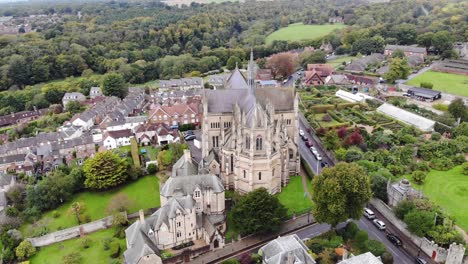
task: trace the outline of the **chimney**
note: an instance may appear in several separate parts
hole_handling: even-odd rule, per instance
[[[143,209],[140,209],[139,212],[140,224],[144,224],[145,220],[144,212]]]
[[[290,264],[294,264],[295,260],[295,258],[292,251],[289,251],[288,254],[287,258],[287,262],[285,263]]]
[[[188,162],[192,163],[191,154],[190,150],[186,149],[184,151],[184,158],[186,162]]]

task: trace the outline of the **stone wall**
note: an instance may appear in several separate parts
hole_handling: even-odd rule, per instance
[[[34,247],[41,247],[50,245],[59,242],[74,238],[90,233],[100,230],[109,228],[112,224],[112,216],[111,216],[95,221],[81,225],[54,232],[40,237],[28,238]]]

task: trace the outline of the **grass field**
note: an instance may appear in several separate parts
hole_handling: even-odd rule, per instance
[[[356,58],[355,56],[345,56],[330,60],[327,60],[327,64],[329,64],[333,66],[335,68],[339,68],[337,67],[342,66],[342,63],[345,62],[349,63],[350,62],[353,60],[357,59]]]
[[[448,171],[444,172],[432,170],[428,173],[426,180],[422,187],[424,195],[428,197],[432,201],[446,210],[447,213],[455,218],[457,224],[466,231],[468,231],[468,176],[462,174],[462,166],[458,166]]]
[[[327,127],[338,125],[340,122],[332,118],[330,122],[327,122],[322,120],[323,116],[327,115],[329,114],[315,114],[314,118],[321,126],[326,128]]]
[[[48,264],[63,263],[62,258],[66,255],[73,252],[79,252],[82,258],[80,263],[106,264],[111,262],[110,252],[104,250],[103,241],[105,239],[112,238],[114,233],[114,229],[106,229],[108,230],[103,230],[87,235],[92,241],[90,248],[84,249],[80,246],[80,240],[79,238],[68,240],[63,242],[40,248],[36,254],[30,260],[30,264]],[[119,239],[121,248],[121,255],[125,251],[126,247],[125,239]],[[119,264],[122,260],[120,256]]]
[[[104,192],[93,192],[87,191],[76,195],[70,200],[55,210],[61,215],[57,218],[52,218],[53,211],[48,212],[43,215],[41,219],[47,218],[51,220],[48,226],[49,232],[51,232],[73,226],[78,224],[74,217],[67,215],[67,212],[73,202],[84,202],[86,209],[85,213],[90,216],[92,221],[106,217],[108,215],[106,209],[111,199],[117,195],[122,193],[127,195],[131,202],[130,208],[128,213],[136,212],[140,209],[156,207],[160,205],[159,188],[159,179],[155,176],[147,176],[136,181],[117,189]],[[28,227],[26,226],[21,229],[28,233]]]
[[[302,23],[296,23],[288,26],[289,27],[282,28],[270,34],[266,39],[266,44],[271,44],[275,40],[297,41],[302,40],[307,40],[316,39],[324,36],[336,29],[344,28],[346,26],[343,24],[336,24],[314,25],[305,25]]]
[[[434,85],[433,89],[452,94],[460,95],[464,96],[468,96],[468,76],[455,74],[445,73],[432,71],[428,71],[416,77],[407,82],[407,84],[419,87],[421,82],[429,82]]]
[[[282,189],[281,193],[277,195],[278,199],[284,206],[288,208],[288,215],[292,215],[295,212],[302,212],[308,208],[312,207],[312,203],[310,199],[305,195],[305,191],[302,184],[302,180],[301,176],[291,177],[289,184],[284,188]]]

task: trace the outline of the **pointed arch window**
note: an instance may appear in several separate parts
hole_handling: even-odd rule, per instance
[[[256,141],[256,150],[262,150],[263,146],[262,136],[261,138],[261,136],[257,136]]]

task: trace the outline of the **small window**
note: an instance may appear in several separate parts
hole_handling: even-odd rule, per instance
[[[177,222],[177,227],[181,227],[181,222]]]
[[[199,191],[195,191],[195,198],[197,198],[201,197],[201,192]]]
[[[261,180],[262,174],[261,176],[261,172],[259,172],[258,175],[258,179]]]
[[[245,180],[246,177],[246,171],[244,169],[243,174]]]

